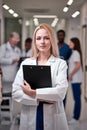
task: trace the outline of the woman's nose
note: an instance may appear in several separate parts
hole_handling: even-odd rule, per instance
[[[43,37],[41,40],[41,43],[44,43],[45,41]]]

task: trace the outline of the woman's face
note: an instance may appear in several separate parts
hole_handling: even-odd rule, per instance
[[[46,30],[44,29],[39,29],[36,33],[36,46],[40,53],[41,52],[46,52],[44,53],[50,52],[51,47],[51,43],[50,38]]]
[[[70,39],[69,46],[72,50],[74,48],[74,44]]]

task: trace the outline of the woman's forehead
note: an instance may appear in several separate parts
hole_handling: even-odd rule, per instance
[[[45,35],[43,34],[48,35],[48,33],[46,29],[42,28],[40,29],[36,32],[36,36],[39,35]]]

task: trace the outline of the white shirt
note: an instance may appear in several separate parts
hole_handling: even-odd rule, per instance
[[[80,62],[80,55],[78,51],[74,50],[73,49],[72,54],[69,60],[69,74],[72,72],[76,64],[75,62]],[[80,67],[80,68],[73,76],[72,81],[69,82],[73,83],[82,83],[83,78],[82,71],[82,67]]]
[[[22,56],[25,57],[31,57],[32,49],[29,49],[26,53],[25,49],[22,53]]]

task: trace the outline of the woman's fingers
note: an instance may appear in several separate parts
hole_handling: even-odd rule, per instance
[[[27,80],[24,80],[24,85],[28,87],[29,88],[31,88],[30,84],[25,81]]]
[[[24,80],[24,85],[28,85],[29,84],[25,81],[27,80]]]

